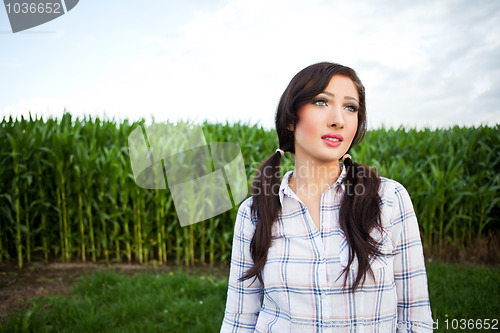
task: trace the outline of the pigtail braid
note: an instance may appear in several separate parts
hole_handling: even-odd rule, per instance
[[[280,166],[281,154],[278,150],[265,161],[262,163],[256,173],[252,186],[252,193],[253,201],[251,209],[253,215],[257,215],[257,220],[255,232],[250,245],[250,250],[254,265],[247,271],[243,275],[239,280],[242,281],[255,276],[259,279],[260,283],[263,284],[262,273],[262,269],[265,265],[269,248],[271,244],[272,226],[281,210],[278,193],[281,181]]]
[[[344,288],[346,285],[347,279],[350,268],[355,256],[358,260],[358,273],[353,284],[349,290],[354,291],[359,285],[364,283],[368,270],[373,278],[373,272],[370,266],[370,256],[378,256],[382,255],[379,249],[379,244],[370,235],[371,230],[376,227],[381,229],[381,223],[380,219],[381,213],[381,199],[379,193],[380,183],[380,178],[375,171],[367,166],[356,163],[350,158],[344,159],[344,167],[346,167],[346,176],[344,180],[345,190],[341,205],[339,216],[339,222],[349,245],[349,258],[347,266],[343,269],[344,277]]]

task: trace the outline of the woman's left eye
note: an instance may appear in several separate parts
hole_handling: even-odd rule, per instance
[[[357,112],[358,110],[358,108],[357,107],[352,105],[348,105],[348,106],[343,107],[347,110],[351,112]]]

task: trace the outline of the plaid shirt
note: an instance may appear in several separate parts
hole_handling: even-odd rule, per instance
[[[272,241],[266,264],[262,272],[264,286],[254,277],[239,283],[238,278],[253,265],[249,247],[255,228],[256,219],[251,213],[252,197],[248,198],[240,206],[235,224],[226,307],[221,332],[432,332],[432,317],[428,295],[427,278],[418,224],[411,200],[405,188],[398,182],[381,177],[382,219],[383,232],[374,229],[371,234],[375,240],[382,240],[380,250],[385,254],[394,252],[394,256],[371,257],[370,261],[375,279],[367,272],[365,283],[353,293],[342,291],[344,277],[340,272],[348,263],[349,247],[338,220],[341,198],[345,188],[341,181],[345,176],[345,167],[338,180],[322,194],[320,210],[320,232],[315,226],[306,207],[287,185],[293,171],[288,172],[283,178],[279,193],[282,211],[272,229]],[[357,261],[355,257],[347,281],[347,287],[353,283],[357,272]]]

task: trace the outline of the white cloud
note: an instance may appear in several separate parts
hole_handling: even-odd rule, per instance
[[[244,1],[229,1],[217,8],[207,8],[198,12],[194,19],[164,33],[144,30],[144,39],[129,41],[143,47],[134,55],[128,55],[109,63],[109,73],[101,67],[98,72],[90,71],[81,84],[74,82],[74,89],[62,99],[55,88],[53,95],[41,100],[29,95],[15,107],[4,107],[3,113],[22,112],[23,108],[59,108],[63,105],[83,113],[102,112],[133,120],[153,114],[156,120],[179,119],[222,121],[251,121],[273,128],[275,107],[287,83],[298,70],[317,61],[334,61],[353,67],[359,74],[367,89],[368,115],[373,128],[380,125],[445,126],[456,124],[476,125],[482,122],[494,123],[499,121],[499,97],[492,93],[500,86],[500,71],[496,60],[500,51],[500,5],[486,2],[488,6],[475,5],[462,1],[406,3],[360,1],[355,4],[345,1]],[[89,46],[99,43],[99,35],[84,39]],[[150,20],[162,20],[160,15]]]

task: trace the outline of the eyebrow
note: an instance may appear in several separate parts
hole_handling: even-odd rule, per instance
[[[353,100],[359,103],[357,99],[351,96],[345,96],[344,99]],[[332,97],[336,97],[335,96],[334,94],[327,91],[323,91],[322,93],[328,95]]]

